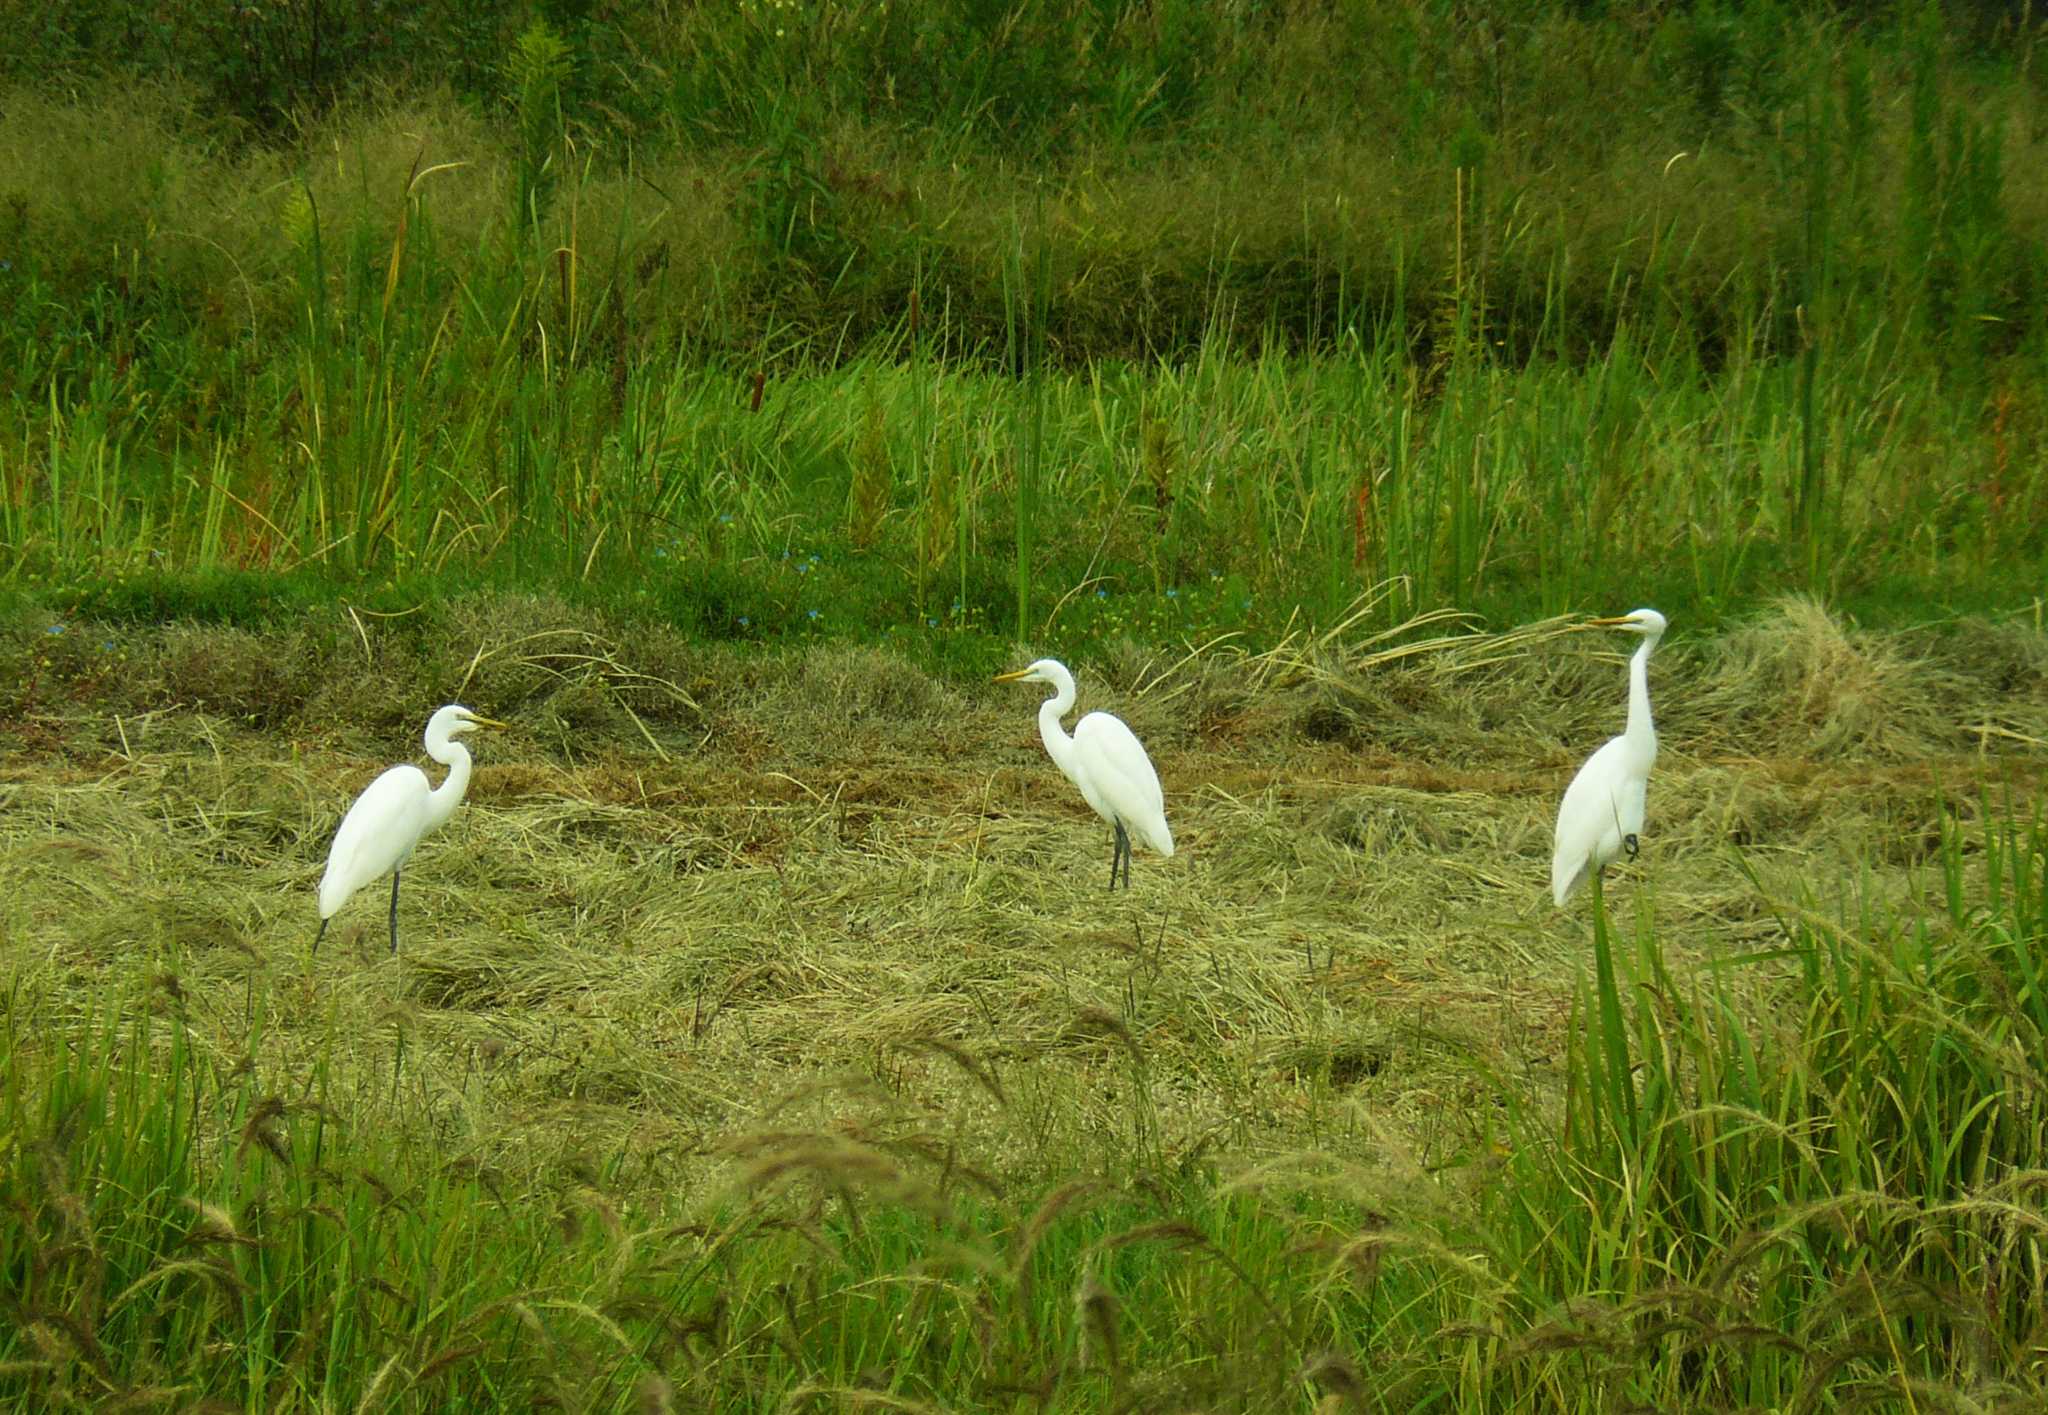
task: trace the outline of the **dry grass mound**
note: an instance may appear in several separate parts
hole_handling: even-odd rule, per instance
[[[1728,636],[1695,684],[1696,712],[1738,742],[1764,753],[1802,753],[1816,759],[1859,757],[1899,760],[1957,748],[1967,725],[1956,709],[1979,686],[1923,655],[1903,636],[1878,634],[1846,626],[1814,600],[1797,597],[1781,601],[1769,615]]]

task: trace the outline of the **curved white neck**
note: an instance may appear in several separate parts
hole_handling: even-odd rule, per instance
[[[1076,689],[1071,675],[1063,672],[1054,680],[1055,694],[1040,705],[1038,723],[1043,743],[1052,759],[1064,769],[1068,766],[1074,746],[1072,739],[1062,726],[1061,719],[1075,704]]]
[[[427,745],[430,756],[448,766],[449,772],[440,786],[429,793],[427,830],[436,829],[448,820],[462,800],[471,774],[472,760],[469,752],[461,743],[452,740],[444,743]]]

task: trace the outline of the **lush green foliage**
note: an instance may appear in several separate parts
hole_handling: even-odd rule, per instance
[[[1875,327],[1888,350],[1926,352],[1937,336],[1967,360],[2039,346],[2044,208],[2034,21],[1972,26],[1928,3],[1848,17],[1806,15],[1774,3],[1644,6],[1395,4],[1274,6],[1157,0],[1005,6],[966,0],[890,8],[883,0],[749,0],[726,6],[466,6],[467,20],[388,6],[139,7],[108,3],[45,12],[11,54],[18,80],[125,69],[119,94],[48,105],[15,88],[2,243],[20,283],[48,286],[67,308],[128,276],[104,315],[181,331],[229,296],[267,330],[304,322],[304,292],[282,285],[309,217],[280,215],[298,185],[319,197],[311,217],[336,255],[364,224],[386,237],[406,200],[417,196],[460,237],[432,263],[503,279],[508,250],[480,236],[485,212],[557,239],[572,227],[586,312],[623,323],[629,342],[682,329],[723,350],[868,340],[898,325],[913,294],[986,352],[1006,331],[1001,272],[1020,241],[1044,261],[1052,283],[1046,343],[1058,355],[1178,356],[1215,335],[1315,348],[1393,328],[1420,361],[1445,345],[1455,307],[1484,346],[1510,356],[1605,349],[1624,324],[1655,343],[1678,331],[1711,363],[1727,352],[1855,346]],[[472,165],[420,191],[378,161],[397,149]]]
[[[1277,629],[1297,606],[1327,624],[1370,585],[1398,580],[1389,612],[1448,602],[1521,614],[1629,594],[1700,616],[1796,585],[1869,601],[1905,587],[1955,603],[2003,603],[2042,572],[2044,217],[2032,29],[1955,29],[1921,6],[1851,25],[1754,5],[1669,12],[1529,6],[1509,20],[1450,7],[907,6],[764,2],[675,12],[549,11],[527,25],[488,7],[458,33],[376,8],[265,7],[236,45],[104,5],[44,19],[37,62],[176,71],[188,44],[273,77],[192,74],[303,121],[255,141],[223,133],[204,98],[145,84],[99,100],[12,90],[0,150],[0,533],[16,585],[158,569],[311,568],[340,582],[433,582],[450,573],[621,586],[716,633],[880,629],[970,619],[1012,634],[1088,633],[1092,597],[1141,632]],[[399,88],[321,109],[321,96],[423,71],[451,77],[465,101]]]
[[[1710,377],[1673,349],[1651,354],[1625,343],[1574,370],[1543,362],[1518,373],[1474,357],[1429,376],[1382,347],[1307,364],[1283,357],[1050,374],[1019,383],[933,361],[866,355],[830,372],[755,382],[681,361],[546,374],[505,344],[470,359],[431,333],[461,316],[451,304],[354,354],[323,341],[260,377],[268,400],[197,451],[184,421],[138,388],[115,418],[101,405],[46,409],[19,441],[18,492],[0,508],[17,585],[90,582],[97,602],[125,578],[162,584],[161,570],[292,572],[343,584],[467,580],[562,583],[719,638],[983,629],[1074,646],[1125,636],[1154,641],[1243,629],[1270,640],[1299,612],[1326,626],[1372,585],[1395,580],[1389,616],[1447,603],[1528,614],[1651,599],[1700,623],[1809,583],[1865,607],[1910,596],[1912,612],[2008,603],[2041,578],[2048,490],[2017,392],[1987,410],[1950,398],[1943,383],[1892,381],[1876,349],[1826,366],[1810,391],[1799,365],[1746,360]],[[1809,481],[1808,436],[1825,444]]]

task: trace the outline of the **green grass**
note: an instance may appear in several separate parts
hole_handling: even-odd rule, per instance
[[[986,26],[982,8],[801,5],[694,12],[667,29],[588,17],[558,34],[496,11],[473,32],[409,31],[412,59],[476,86],[463,101],[403,81],[353,92],[273,53],[276,83],[309,85],[295,126],[224,131],[188,88],[10,89],[0,157],[0,541],[9,588],[94,585],[115,574],[303,571],[344,586],[594,585],[714,634],[879,634],[939,619],[1014,638],[1248,634],[1274,643],[1298,611],[1325,628],[1381,583],[1388,620],[1446,604],[1509,620],[1644,599],[1708,623],[1799,588],[1859,612],[2013,608],[2043,582],[2043,257],[2033,232],[2048,211],[2030,30],[2002,46],[1920,9],[1864,24],[1796,19],[1767,4],[1593,16],[1540,4],[1503,26],[1455,13],[1052,6],[981,37],[1007,56],[1005,98],[955,66],[916,94],[881,81]],[[46,65],[170,63],[165,43],[102,24],[39,34]],[[378,70],[361,35],[323,61]]]
[[[1825,372],[1812,398],[1828,422],[1825,513],[1808,513],[1798,367],[1744,363],[1712,376],[1623,348],[1576,369],[1457,364],[1429,391],[1394,357],[1199,362],[1189,368],[1105,365],[1024,385],[978,372],[865,356],[840,369],[768,382],[754,411],[743,380],[666,363],[627,375],[613,403],[596,377],[530,385],[507,365],[502,382],[427,354],[402,377],[372,364],[335,373],[332,408],[298,386],[251,424],[355,429],[330,455],[166,447],[146,411],[115,432],[86,415],[52,417],[24,455],[37,490],[3,509],[15,589],[82,605],[178,607],[181,583],[227,585],[233,572],[281,574],[310,593],[397,593],[394,587],[549,584],[725,638],[910,635],[964,626],[1081,649],[1122,635],[1149,642],[1243,630],[1272,643],[1298,614],[1325,628],[1382,583],[1387,623],[1444,603],[1514,618],[1643,601],[1710,624],[1799,587],[1886,618],[1901,599],[1917,614],[2022,605],[2042,578],[2048,491],[2037,460],[2010,455],[2020,434],[1934,384],[1884,384],[1881,366]]]
[[[2039,801],[2048,570],[2048,185],[2036,20],[1969,5],[1815,17],[1780,5],[835,4],[596,8],[486,2],[455,20],[369,8],[49,6],[0,62],[0,1231],[0,1401],[40,1409],[729,1409],[2020,1410],[2040,1407],[2047,837]],[[1644,858],[1572,912],[1538,908],[1550,810],[1566,769],[1618,721],[1619,680],[1552,616],[1647,603],[1677,626],[1652,671],[1664,743]],[[340,807],[452,695],[518,724],[409,872],[401,958],[384,955],[360,899],[312,959],[308,891]],[[1040,650],[1063,655],[1153,746],[1183,848],[1104,912],[1098,844],[989,672]]]

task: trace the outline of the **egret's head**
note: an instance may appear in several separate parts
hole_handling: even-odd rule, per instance
[[[1667,622],[1664,616],[1653,609],[1640,608],[1622,616],[1598,618],[1587,621],[1585,627],[1618,628],[1653,638],[1660,637],[1666,630]]]
[[[450,704],[439,709],[430,720],[427,731],[428,736],[445,740],[482,728],[503,729],[507,724],[478,715],[465,706]]]
[[[1041,682],[1057,684],[1064,673],[1063,666],[1054,659],[1039,659],[1019,670],[997,675],[994,682]]]

